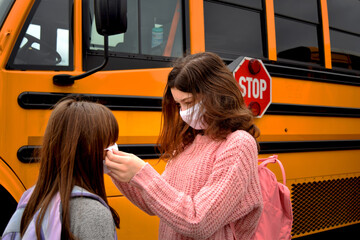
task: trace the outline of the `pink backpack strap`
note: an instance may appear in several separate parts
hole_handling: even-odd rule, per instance
[[[230,225],[233,235],[235,240],[238,240],[235,233],[235,229],[234,222],[231,222]]]
[[[283,182],[284,185],[286,185],[286,177],[285,170],[282,164],[278,159],[278,155],[274,155],[267,158],[259,159],[258,158],[258,162],[262,162],[261,163],[259,166],[260,167],[266,167],[268,163],[278,163],[282,172]]]

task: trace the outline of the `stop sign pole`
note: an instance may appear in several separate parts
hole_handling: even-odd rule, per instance
[[[270,75],[266,69],[262,61],[257,59],[245,57],[241,56],[228,65],[228,67],[233,74],[234,77],[238,83],[244,99],[245,103],[252,111],[255,117],[260,118],[262,117],[270,105],[272,101],[272,83]]]

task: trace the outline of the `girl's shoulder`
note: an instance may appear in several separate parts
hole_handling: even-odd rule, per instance
[[[247,145],[252,145],[256,146],[256,141],[254,137],[250,134],[247,132],[243,130],[238,130],[231,133],[226,137],[225,144],[228,145],[241,143]]]
[[[113,218],[111,213],[109,209],[96,199],[84,197],[75,197],[70,200],[70,227],[74,235],[81,239],[109,239],[113,239],[115,228]]]
[[[70,200],[70,213],[75,213],[70,217],[73,219],[84,218],[81,220],[85,222],[92,221],[97,221],[112,222],[113,220],[111,212],[107,204],[97,195],[89,192],[83,188],[75,185],[72,192],[72,196]]]
[[[97,200],[92,198],[84,197],[75,197],[71,198],[70,203],[71,210],[73,210],[77,212],[81,212],[90,216],[98,217],[105,216],[111,214],[110,210],[100,202]]]
[[[245,131],[241,130],[237,130],[237,131],[230,133],[222,143],[219,147],[216,153],[216,157],[217,161],[225,161],[228,165],[232,165],[240,161],[247,162],[256,162],[258,152],[257,145],[256,141],[252,135]]]
[[[256,155],[258,150],[257,149],[257,144],[255,139],[252,135],[247,132],[243,130],[238,130],[229,134],[219,147],[217,154],[227,152],[229,152],[229,154],[238,154],[245,151],[246,152],[253,154],[251,155]]]

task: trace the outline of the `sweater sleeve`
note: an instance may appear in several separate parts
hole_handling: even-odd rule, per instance
[[[133,186],[132,186],[128,183],[123,183],[119,181],[112,177],[111,178],[112,180],[115,185],[127,199],[131,201],[132,203],[145,212],[150,215],[155,215],[147,206],[142,196],[141,190]]]
[[[149,209],[170,225],[174,230],[182,235],[198,239],[210,238],[216,231],[233,220],[234,210],[240,203],[246,193],[253,175],[257,173],[257,153],[255,140],[248,134],[239,134],[226,141],[226,144],[220,148],[213,166],[213,171],[206,183],[194,197],[184,194],[171,186],[148,164],[137,174],[133,178],[129,183],[138,188]],[[242,203],[242,207],[240,212],[236,218],[238,219],[246,215],[254,208],[254,204],[250,203],[246,204]]]

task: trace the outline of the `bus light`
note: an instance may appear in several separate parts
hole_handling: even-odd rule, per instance
[[[256,59],[251,59],[249,62],[248,67],[250,72],[255,75],[256,74],[260,72],[261,66],[260,62]]]
[[[259,116],[261,112],[261,108],[259,103],[257,102],[250,102],[249,107],[249,108],[254,116]]]

